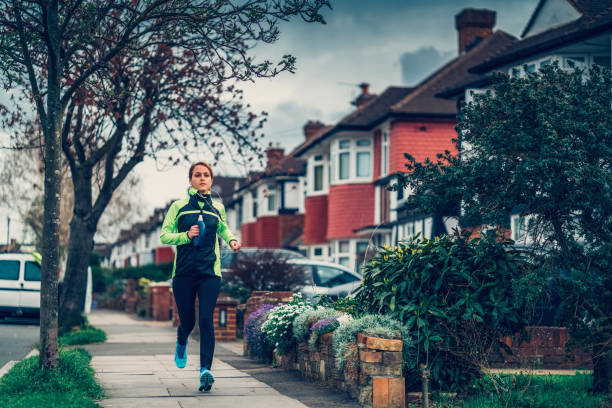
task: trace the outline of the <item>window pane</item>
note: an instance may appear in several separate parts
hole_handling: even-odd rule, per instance
[[[531,73],[535,72],[536,67],[535,64],[530,64],[525,66],[525,72],[527,73]]]
[[[398,186],[397,195],[397,199],[398,201],[403,199],[404,197],[404,189],[400,186]]]
[[[357,146],[369,146],[371,145],[371,141],[368,139],[358,139],[356,143]]]
[[[322,256],[322,248],[314,248],[314,256]]]
[[[602,66],[607,67],[609,68],[611,65],[611,58],[608,56],[594,56],[593,58],[593,62],[598,65]]]
[[[19,280],[19,272],[20,262],[11,260],[2,260],[0,263],[0,279],[5,280]]]
[[[319,191],[323,190],[323,165],[319,165],[314,167],[314,191]]]
[[[347,267],[349,266],[349,262],[350,262],[348,257],[340,257],[339,256],[338,261],[339,264],[344,266]]]
[[[543,67],[551,64],[551,60],[549,59],[547,59],[540,62],[540,67]]]
[[[275,211],[275,194],[269,194],[268,197],[268,211]]]
[[[350,140],[343,140],[339,142],[339,148],[342,149],[346,149],[350,147]]]
[[[349,241],[339,241],[338,246],[338,252],[341,253],[345,253],[349,252]]]
[[[332,287],[352,282],[358,281],[358,278],[338,268],[323,266],[317,266],[317,277],[315,280],[318,286],[327,287]]]
[[[563,60],[563,66],[566,68],[580,68],[584,67],[584,57],[565,57]]]
[[[370,160],[370,152],[357,152],[357,177],[366,177],[370,176],[370,169],[371,165]]]
[[[25,265],[25,270],[24,279],[27,281],[41,281],[41,271],[40,267],[37,262],[27,261]]]
[[[345,153],[340,153],[339,156],[339,174],[338,178],[341,180],[350,178],[349,177],[349,153],[347,152]]]
[[[323,156],[322,155],[318,155],[314,157],[314,161],[321,161],[323,160]]]

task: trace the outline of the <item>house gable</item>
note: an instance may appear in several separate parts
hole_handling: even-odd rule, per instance
[[[543,32],[550,29],[573,21],[583,16],[572,4],[566,0],[541,0],[536,8],[522,34],[523,38]]]

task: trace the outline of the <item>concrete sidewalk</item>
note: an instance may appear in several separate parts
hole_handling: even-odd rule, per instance
[[[199,348],[198,342],[190,338],[188,349],[188,365],[183,369],[176,368],[173,359],[176,331],[170,322],[157,322],[144,320],[124,313],[105,310],[95,310],[88,317],[91,324],[104,330],[108,337],[106,343],[84,346],[92,355],[92,365],[96,372],[96,377],[109,398],[98,401],[102,407],[140,408],[172,407],[183,408],[206,406],[210,407],[289,408],[308,407],[353,407],[355,403],[341,394],[302,379],[296,375],[254,363],[240,355],[241,347],[239,343],[217,343],[212,370],[215,376],[215,382],[211,393],[198,392]],[[289,395],[297,388],[304,390],[293,398]],[[255,377],[265,378],[263,383]]]

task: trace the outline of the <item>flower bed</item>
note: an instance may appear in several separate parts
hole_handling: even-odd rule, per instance
[[[413,349],[404,329],[398,322],[385,316],[369,315],[356,318],[332,308],[316,307],[304,301],[298,296],[293,296],[288,303],[276,306],[262,305],[249,316],[245,325],[244,337],[246,354],[268,361],[273,360],[275,366],[287,369],[297,369],[307,378],[324,382],[346,392],[359,401],[361,406],[405,406],[405,383],[403,375],[403,362]]]

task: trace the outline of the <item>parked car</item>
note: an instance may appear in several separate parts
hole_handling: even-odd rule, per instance
[[[288,263],[303,267],[306,278],[306,285],[296,290],[296,292],[301,293],[304,298],[312,299],[315,295],[327,295],[335,299],[339,297],[352,296],[352,292],[360,286],[362,279],[361,275],[341,265],[332,263],[307,259],[289,259]]]
[[[0,318],[10,315],[40,315],[40,301],[41,269],[40,265],[32,254],[24,253],[5,253],[0,255]]]
[[[234,263],[242,256],[251,256],[263,252],[271,252],[282,257],[287,260],[305,258],[305,256],[298,252],[285,249],[271,248],[262,248],[242,247],[239,252],[235,252],[229,249],[223,249],[220,254],[221,260],[221,271],[223,276],[227,275]]]

